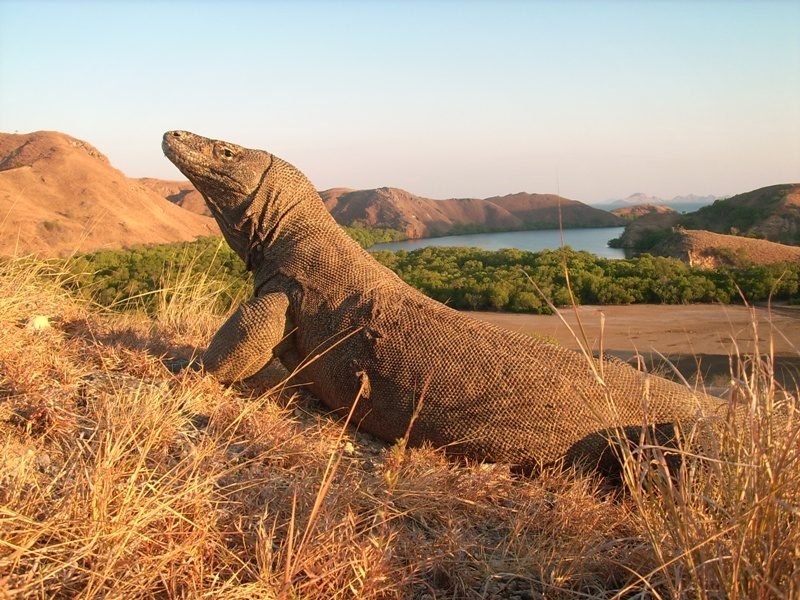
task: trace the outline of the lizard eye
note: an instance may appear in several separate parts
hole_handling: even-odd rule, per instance
[[[231,148],[222,146],[224,147],[220,147],[218,151],[221,156],[228,159],[235,157],[235,153]]]

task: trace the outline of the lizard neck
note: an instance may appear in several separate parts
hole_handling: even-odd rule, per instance
[[[393,280],[394,274],[375,263],[369,254],[342,230],[327,210],[315,189],[303,177],[305,185],[277,186],[267,179],[262,183],[247,211],[250,235],[244,258],[248,267],[254,274],[256,295],[276,276],[298,282],[303,287],[328,288],[325,295],[340,296],[336,291],[346,293],[351,287],[370,283],[389,274]]]

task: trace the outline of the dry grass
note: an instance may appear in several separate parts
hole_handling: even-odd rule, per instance
[[[205,296],[195,288],[187,296],[190,309],[174,294],[155,320],[99,312],[70,298],[39,262],[17,260],[0,264],[0,596],[26,598],[612,598],[678,597],[705,598],[795,598],[800,596],[800,466],[797,422],[777,431],[766,426],[780,392],[770,383],[768,362],[739,377],[754,423],[748,432],[727,430],[718,460],[687,460],[675,478],[665,476],[658,449],[626,460],[624,493],[611,492],[594,478],[550,471],[535,479],[515,479],[504,466],[451,464],[434,450],[384,447],[322,414],[312,400],[283,387],[277,370],[246,386],[226,388],[193,372],[174,377],[162,365],[158,355],[171,350],[186,356],[205,341],[220,318],[197,314]],[[49,316],[51,328],[37,329],[30,322],[37,315]]]

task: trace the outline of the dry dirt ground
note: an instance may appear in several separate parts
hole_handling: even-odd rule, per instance
[[[650,365],[668,376],[672,370],[663,359],[668,359],[687,380],[694,383],[698,374],[704,377],[706,385],[725,388],[730,378],[731,356],[752,354],[757,339],[759,354],[768,354],[772,345],[777,379],[784,384],[800,380],[800,307],[784,306],[756,307],[707,305],[677,305],[584,306],[560,310],[560,316],[480,312],[471,313],[476,317],[502,327],[526,333],[547,336],[570,348],[579,349],[579,344],[567,325],[580,337],[579,320],[592,351],[602,351],[627,360],[640,353]]]

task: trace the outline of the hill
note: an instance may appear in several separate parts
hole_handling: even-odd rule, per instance
[[[171,202],[185,209],[197,214],[213,217],[202,195],[194,187],[189,181],[183,181],[165,180],[153,178],[140,178],[136,180],[149,189],[157,193]]]
[[[672,227],[680,226],[685,229],[710,231],[715,233],[744,235],[786,244],[800,244],[800,184],[781,184],[762,188],[717,201],[694,212],[685,214],[669,213],[647,215],[629,224],[616,244],[620,247],[648,250],[656,244],[670,236]]]
[[[792,244],[800,244],[800,183],[769,186],[718,201],[695,212],[684,215],[680,220],[680,224],[688,229],[702,229],[719,233],[732,233],[753,236],[777,242]]]
[[[613,214],[628,221],[632,221],[651,214],[658,214],[675,213],[674,209],[664,205],[646,204],[638,204],[619,208],[609,211]]]
[[[554,195],[521,193],[484,199],[471,198],[438,200],[423,197],[398,188],[383,187],[375,189],[357,190],[347,188],[333,188],[319,192],[325,204],[339,225],[398,230],[410,239],[479,231],[498,231],[559,228],[559,207],[564,228],[620,226],[625,222],[614,215],[579,202]],[[199,214],[210,215],[201,195],[188,182],[170,181],[147,178],[139,181],[169,200]]]
[[[655,255],[677,258],[693,266],[705,268],[716,268],[722,266],[737,266],[747,264],[771,264],[785,262],[800,263],[800,247],[781,244],[764,240],[715,233],[699,230],[688,230],[678,229],[669,237],[656,244],[649,252]]]
[[[344,188],[337,188],[322,191],[321,196],[327,208],[341,225],[361,225],[369,227],[384,227],[402,231],[410,238],[428,237],[451,232],[457,227],[478,226],[493,229],[511,229],[521,227],[521,221],[505,209],[480,200],[472,199],[438,201],[416,195],[398,188],[384,187],[370,190],[352,190]]]
[[[390,228],[402,231],[410,238],[415,238],[474,231],[489,231],[558,228],[559,224],[559,208],[564,228],[617,226],[624,223],[618,217],[580,202],[553,195],[520,193],[483,199],[472,198],[436,200],[415,195],[401,189],[384,187],[370,190],[356,190],[337,188],[322,191],[321,195],[328,209],[340,224]]]
[[[190,240],[219,232],[214,220],[181,209],[138,181],[130,179],[113,167],[105,156],[88,143],[59,132],[40,131],[28,134],[0,134],[0,255],[34,253],[45,255],[66,255],[74,252],[106,248],[122,248],[134,245]]]
[[[522,221],[524,228],[557,228],[561,224],[565,228],[600,227],[608,227],[619,226],[623,224],[619,218],[605,211],[597,209],[579,201],[568,199],[552,194],[534,194],[522,192],[503,196],[490,197],[485,200],[507,210]]]

